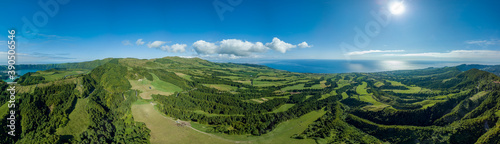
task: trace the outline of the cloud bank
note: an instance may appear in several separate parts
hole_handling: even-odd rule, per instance
[[[404,50],[369,50],[365,51],[355,51],[347,53],[347,55],[362,55],[372,53],[389,53],[400,52],[404,52]]]
[[[297,45],[293,45],[280,40],[281,39],[279,39],[275,37],[274,37],[271,43],[266,43],[266,46],[270,48],[271,49],[275,50],[282,53],[287,53],[285,52],[289,50],[289,49],[297,47],[295,46]]]
[[[144,39],[139,39],[136,41],[136,45],[142,45],[146,42],[141,41]]]
[[[150,42],[146,45],[150,48],[161,48],[159,47],[166,43],[168,42],[162,41],[153,41],[155,42]]]
[[[257,53],[264,53],[271,49],[272,50],[282,53],[285,53],[291,49],[298,46],[293,44],[287,43],[275,37],[274,37],[271,42],[265,44],[262,42],[253,42],[245,41],[237,39],[225,39],[219,42],[211,43],[213,42],[208,42],[203,40],[199,40],[193,43],[192,46],[194,50],[197,54],[202,55],[205,57],[214,57],[212,56],[229,58],[231,59],[245,57],[257,57]],[[299,47],[304,48],[311,47],[305,42],[301,42],[303,43],[298,44]]]
[[[308,48],[312,46],[310,46],[304,41],[305,42],[303,42],[299,44],[298,43],[298,47],[303,48]]]
[[[132,46],[132,45],[129,40],[125,40],[121,42],[123,43],[122,44],[126,46]]]
[[[466,44],[474,45],[485,46],[491,45],[500,44],[500,40],[490,39],[492,40],[473,40],[465,41]]]
[[[194,55],[201,56],[199,57],[214,58],[234,59],[239,58],[252,58],[261,57],[257,54],[261,53],[265,53],[271,50],[281,53],[285,53],[296,47],[303,48],[308,48],[313,47],[305,41],[296,45],[285,42],[276,37],[274,37],[271,42],[266,43],[260,42],[252,42],[244,40],[236,39],[223,39],[222,41],[212,42],[208,42],[204,40],[199,40],[193,43],[191,51],[196,53]],[[176,53],[184,53],[189,46],[185,44],[181,44],[177,43],[172,45],[167,45],[168,41],[150,41],[145,45],[149,48],[154,48],[169,52]],[[146,44],[143,39],[138,39],[135,44],[139,46]],[[125,40],[121,43],[126,46],[132,45],[129,40]]]
[[[465,59],[463,58],[472,59],[500,59],[500,51],[488,50],[453,50],[453,51],[442,53],[437,52],[421,53],[398,54],[384,54],[384,56],[391,56],[410,57],[426,57],[447,58],[454,58]]]

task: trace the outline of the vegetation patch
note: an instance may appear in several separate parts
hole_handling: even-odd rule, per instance
[[[180,126],[176,124],[178,124],[174,119],[163,116],[162,114],[155,110],[154,105],[147,103],[145,104],[136,104],[132,105],[132,114],[136,121],[143,122],[146,124],[147,128],[151,130],[150,142],[156,144],[167,144],[190,143],[222,143],[220,144],[229,143],[233,143],[235,142],[222,139],[216,136],[211,135],[192,129],[187,126]]]
[[[205,86],[213,88],[224,91],[233,91],[237,90],[237,87],[227,85],[223,84],[202,84]]]
[[[279,107],[279,108],[272,111],[274,113],[287,111],[287,110],[295,105],[296,104],[285,104]]]
[[[153,81],[150,81],[145,78],[144,79],[134,80],[129,80],[130,83],[132,87],[131,89],[139,90],[140,91],[139,95],[144,99],[152,99],[151,95],[156,94],[166,95],[170,95],[174,93],[175,92],[179,92],[183,90],[179,87],[170,83],[160,80],[156,75],[152,74],[153,78]]]
[[[86,130],[89,125],[89,117],[87,111],[85,110],[87,105],[87,99],[78,99],[74,109],[69,115],[69,120],[66,126],[59,128],[56,130],[56,134],[61,135],[71,135],[76,136],[80,134]]]
[[[315,144],[316,142],[312,139],[297,139],[291,138],[294,134],[299,134],[304,131],[307,127],[320,117],[324,115],[327,111],[321,110],[317,111],[313,111],[306,114],[296,119],[289,120],[281,123],[273,130],[269,133],[258,136],[248,135],[231,135],[216,133],[209,133],[221,137],[225,139],[231,140],[242,143],[248,142],[249,143],[258,143],[281,144],[299,143],[304,144]],[[207,132],[209,126],[192,122],[192,127],[197,129],[201,131]]]

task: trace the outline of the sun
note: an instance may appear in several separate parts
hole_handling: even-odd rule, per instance
[[[402,2],[394,2],[390,4],[390,12],[395,15],[397,15],[402,14],[405,10],[405,8]]]

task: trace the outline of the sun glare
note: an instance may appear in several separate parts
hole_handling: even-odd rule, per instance
[[[405,10],[405,8],[402,2],[394,2],[390,4],[390,12],[395,15],[397,15],[402,14]]]

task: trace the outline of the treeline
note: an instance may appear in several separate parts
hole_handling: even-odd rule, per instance
[[[172,103],[172,101],[181,102],[173,99],[179,99],[187,96],[179,94],[178,98],[173,96],[167,97],[158,95],[154,95],[153,98],[163,105],[159,109],[159,110],[172,117],[184,120],[189,120],[198,122],[202,124],[208,124],[213,126],[211,130],[213,132],[219,132],[229,134],[245,134],[260,135],[268,132],[275,128],[278,123],[291,119],[299,117],[311,111],[320,109],[324,107],[329,103],[333,103],[339,99],[336,95],[322,100],[318,100],[322,96],[319,94],[315,94],[311,97],[301,102],[299,102],[285,112],[273,113],[247,113],[243,116],[236,116],[232,115],[222,116],[207,116],[203,114],[194,113],[189,109],[185,109],[185,107],[176,103]],[[222,99],[212,95],[208,97],[203,96],[198,99],[199,100],[213,101],[209,97],[215,97],[218,102],[229,104],[229,103],[221,101]],[[268,101],[258,105],[247,105],[252,107],[248,107],[255,109],[263,109],[258,107],[264,107]],[[233,109],[228,108],[226,109],[219,109],[226,112],[218,112],[226,114]],[[184,100],[194,101],[189,98]],[[212,105],[203,105],[206,106],[214,106]],[[201,93],[197,93],[198,96]]]
[[[9,86],[7,83],[1,80],[0,81],[0,91],[1,89],[0,96],[0,104],[4,104],[6,102],[10,100],[10,95],[11,95],[9,91],[7,91],[7,90]]]
[[[287,81],[287,79],[256,79],[259,81],[275,82]]]
[[[304,84],[304,87],[310,87],[317,84],[321,84],[319,83],[324,80],[324,77],[319,78],[321,79],[316,79],[311,81]]]
[[[174,73],[159,69],[155,69],[157,70],[152,70],[152,71],[160,80],[171,83],[185,90],[191,89],[189,88],[195,85],[190,82],[186,81],[185,79],[178,76]]]
[[[54,85],[42,88],[37,87],[32,94],[24,93],[16,95],[23,98],[19,100],[21,102],[17,108],[20,115],[17,119],[21,125],[20,127],[16,127],[16,135],[19,135],[21,139],[18,140],[17,143],[57,143],[61,141],[60,136],[55,134],[55,129],[65,126],[69,120],[68,117],[69,113],[74,109],[74,105],[76,101],[77,94],[74,90],[76,85],[72,84],[67,84],[63,85]]]
[[[135,96],[135,91],[129,91],[122,93],[115,93],[111,94],[99,87],[89,96],[86,110],[90,118],[90,126],[82,133],[77,137],[67,141],[74,143],[149,143],[150,131],[143,122],[124,122],[123,116],[131,114],[131,104],[138,99]],[[105,100],[109,98],[109,102]],[[125,95],[126,99],[123,99]]]
[[[70,84],[57,84],[41,87],[36,87],[32,93],[23,93],[15,94],[22,99],[16,99],[16,103],[20,103],[14,108],[17,109],[16,119],[20,121],[16,123],[16,137],[12,137],[7,135],[1,135],[0,139],[0,143],[149,143],[149,131],[144,123],[134,122],[126,122],[124,117],[131,114],[131,104],[136,100],[135,91],[121,89],[121,85],[125,83],[113,84],[109,82],[120,82],[121,76],[125,76],[123,69],[116,65],[111,64],[101,66],[97,68],[89,74],[81,77],[82,85]],[[69,115],[75,108],[77,100],[85,97],[88,102],[84,110],[88,113],[90,124],[87,130],[80,134],[75,136],[59,135],[55,134],[57,128],[61,128],[66,126],[70,120]],[[10,131],[8,127],[2,127],[1,130]],[[119,77],[109,77],[108,72]],[[0,124],[7,125],[5,121],[0,121]],[[110,80],[114,78],[119,80]]]
[[[380,89],[388,89],[403,90],[410,90],[405,86],[401,86],[387,85],[383,85],[378,88]]]
[[[66,142],[77,143],[149,143],[150,131],[143,122],[134,122],[130,123],[125,121],[125,115],[131,115],[131,104],[138,99],[135,95],[136,91],[124,89],[130,83],[121,83],[119,84],[102,81],[110,79],[108,73],[123,77],[111,82],[119,82],[124,80],[127,72],[122,66],[110,63],[97,68],[87,75],[82,78],[83,92],[85,94],[90,93],[87,97],[88,102],[86,108],[86,110],[89,115],[90,124],[86,131],[82,133],[77,137],[65,140]]]
[[[206,76],[202,78],[197,78],[193,77],[191,78],[194,82],[195,84],[192,85],[201,84],[223,84],[236,87],[238,88],[245,87],[251,87],[253,86],[242,84],[243,83],[234,82],[228,79],[224,79],[213,75],[209,76]]]
[[[408,93],[396,93],[392,91],[385,91],[385,94],[391,95],[403,98],[420,98],[433,97],[442,95],[446,95],[454,93],[458,93],[461,91],[459,90],[443,90],[445,91],[433,92],[426,92]]]
[[[256,104],[252,103],[244,102],[240,99],[235,98],[231,93],[222,93],[215,89],[200,86],[195,90],[193,90],[186,93],[176,93],[173,95],[162,99],[165,103],[166,107],[177,109],[190,110],[192,111],[197,110],[201,110],[209,113],[218,114],[236,115],[239,114],[247,115],[265,113],[271,111],[281,105],[287,102],[287,98],[275,98],[260,104]]]
[[[15,80],[14,81],[21,85],[25,86],[26,85],[31,85],[45,82],[45,78],[41,76],[31,76],[35,73],[31,72],[29,72],[27,73]]]
[[[300,134],[296,134],[291,137],[293,138],[302,139],[306,138],[310,138],[318,140],[320,139],[324,139],[328,140],[328,143],[380,143],[383,142],[374,137],[365,133],[362,131],[350,125],[344,121],[344,118],[347,113],[344,113],[345,109],[340,103],[333,103],[326,106],[324,110],[328,112],[327,113],[308,126],[308,128]]]
[[[460,94],[454,98],[448,99],[447,101],[438,103],[432,106],[425,109],[407,110],[390,111],[385,109],[380,111],[371,111],[361,110],[357,109],[352,111],[351,113],[362,118],[372,121],[376,123],[390,125],[406,125],[423,126],[427,126],[432,125],[434,121],[440,118],[447,113],[456,106],[459,102],[468,97],[473,95],[475,93],[469,92],[464,94]]]
[[[336,82],[332,80],[334,78],[329,78],[331,79],[327,79],[325,83],[326,86],[333,87],[337,87],[338,86]]]
[[[27,64],[15,65],[16,69],[32,69],[45,70],[55,68],[77,69],[93,69],[110,61],[114,59],[111,58],[106,58],[108,59],[90,61],[86,62],[72,63],[52,64]],[[5,64],[4,66],[0,66],[0,70],[2,71],[6,71],[7,70],[7,66]]]
[[[497,130],[491,133],[486,131],[489,131],[488,125],[494,125],[493,123],[499,119],[492,115],[488,115],[470,119],[464,119],[453,123],[453,124],[442,127],[436,126],[427,126],[423,127],[415,126],[389,125],[385,125],[377,124],[362,118],[350,114],[346,119],[346,122],[383,141],[394,143],[479,143],[498,143],[499,141],[498,135],[491,135],[494,133],[499,131]],[[485,138],[486,136],[490,138]]]
[[[114,60],[107,63],[94,69],[90,72],[90,76],[106,90],[114,93],[117,92],[122,92],[127,90],[131,88],[131,86],[127,78],[126,77],[127,73],[127,68],[124,66],[118,64],[118,60]]]

